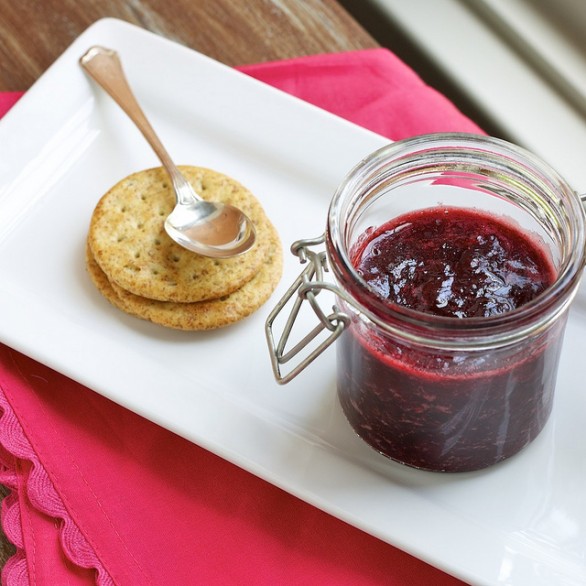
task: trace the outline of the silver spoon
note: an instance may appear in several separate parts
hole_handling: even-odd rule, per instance
[[[243,253],[253,245],[255,240],[255,231],[253,223],[240,209],[230,205],[203,200],[194,190],[173,162],[154,131],[134,96],[125,76],[117,53],[111,49],[95,46],[89,49],[80,59],[80,64],[87,72],[114,100],[131,119],[155,152],[171,179],[176,195],[176,206],[170,215],[166,218],[164,226],[169,236],[181,246],[205,256],[219,258],[227,258]]]

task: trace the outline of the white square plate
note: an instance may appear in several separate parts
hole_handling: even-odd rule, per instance
[[[553,417],[540,437],[520,455],[488,470],[471,474],[445,475],[415,471],[386,460],[358,440],[345,421],[336,399],[334,351],[330,350],[284,389],[274,382],[264,335],[264,322],[270,309],[302,269],[295,258],[286,253],[284,279],[272,300],[252,317],[228,329],[209,333],[176,333],[121,314],[99,296],[85,274],[83,256],[88,221],[99,197],[113,184],[131,172],[158,164],[146,143],[114,103],[91,83],[76,63],[91,44],[106,45],[120,52],[127,74],[142,105],[177,163],[207,166],[229,174],[250,188],[259,198],[280,232],[286,251],[293,240],[322,234],[329,200],[344,175],[360,158],[389,141],[278,91],[188,49],[122,22],[108,19],[98,22],[81,35],[0,123],[0,339],[7,344],[313,504],[469,582],[521,586],[584,585],[586,581],[586,393],[586,362],[580,349],[586,336],[586,295],[581,290],[573,308],[565,344]]]

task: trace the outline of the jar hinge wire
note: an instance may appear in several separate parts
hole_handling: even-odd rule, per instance
[[[309,263],[268,316],[265,326],[265,330],[275,379],[281,384],[289,382],[303,370],[339,337],[350,321],[350,317],[344,313],[334,304],[330,313],[324,312],[316,299],[321,290],[328,290],[337,295],[342,295],[336,286],[324,280],[323,273],[328,271],[327,257],[325,251],[315,252],[309,247],[324,244],[325,234],[317,238],[296,241],[291,247],[291,252],[298,257],[302,264]],[[290,349],[286,349],[293,327],[304,302],[308,303],[320,322],[315,327]],[[281,366],[287,363],[309,345],[320,333],[326,329],[331,333],[323,340],[286,374],[282,373]],[[283,330],[277,342],[273,330],[276,319],[295,295],[292,307],[284,325]]]

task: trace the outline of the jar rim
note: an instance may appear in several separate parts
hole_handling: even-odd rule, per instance
[[[397,331],[387,320],[391,318],[405,328],[423,329],[433,337],[477,334],[481,336],[491,335],[499,331],[526,332],[527,328],[541,327],[544,321],[564,310],[575,292],[585,261],[586,238],[585,234],[586,214],[579,197],[550,165],[523,148],[498,138],[488,136],[464,133],[434,133],[414,137],[391,143],[371,153],[350,170],[337,189],[331,201],[328,214],[326,234],[326,249],[332,270],[339,283],[351,283],[355,292],[366,294],[375,311],[370,310],[350,293],[355,308],[382,328]],[[383,162],[389,170],[394,165],[402,164],[431,153],[439,153],[444,149],[457,149],[459,153],[486,153],[519,163],[544,179],[559,198],[557,205],[567,208],[567,222],[566,231],[570,238],[570,253],[559,268],[555,281],[544,291],[532,300],[517,308],[495,316],[462,318],[442,316],[427,313],[386,301],[376,295],[361,276],[351,262],[348,247],[343,238],[343,232],[348,218],[343,217],[344,206],[360,184],[363,177]]]

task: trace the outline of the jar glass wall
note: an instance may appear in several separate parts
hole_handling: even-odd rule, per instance
[[[329,211],[326,239],[328,262],[341,292],[339,305],[351,318],[350,325],[337,342],[339,399],[350,424],[363,439],[386,456],[409,465],[430,470],[463,471],[483,468],[516,454],[539,434],[551,413],[557,368],[568,306],[576,290],[584,263],[584,212],[578,197],[551,168],[525,151],[500,140],[469,135],[429,135],[395,143],[374,153],[351,171],[334,196]],[[546,250],[556,273],[555,282],[535,299],[516,309],[495,316],[457,319],[424,313],[385,301],[373,292],[352,264],[352,251],[369,230],[403,214],[435,206],[464,208],[503,218]]]

